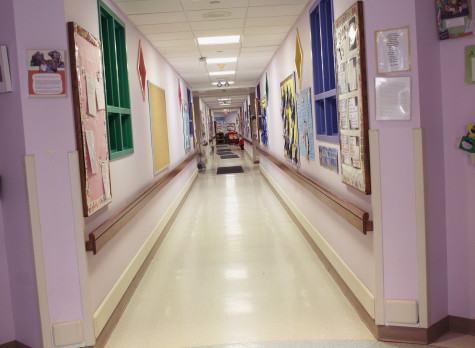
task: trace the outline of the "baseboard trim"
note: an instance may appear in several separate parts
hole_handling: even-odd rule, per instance
[[[466,318],[455,316],[449,316],[449,324],[450,330],[459,332],[464,334],[473,335],[475,336],[475,320],[473,319]]]
[[[453,316],[448,316],[431,325],[427,328],[400,326],[393,326],[377,325],[374,318],[362,303],[360,298],[355,295],[355,291],[341,275],[338,268],[332,262],[328,256],[321,248],[308,231],[313,228],[303,215],[302,216],[298,209],[264,168],[260,166],[261,171],[269,186],[297,226],[315,253],[321,261],[356,311],[362,320],[377,340],[391,342],[397,342],[419,344],[429,344],[435,341],[449,331],[456,331],[464,334],[475,335],[475,320],[471,319]]]
[[[12,341],[0,345],[0,348],[33,348],[31,347],[26,345],[20,342],[16,341]]]
[[[374,296],[365,285],[343,260],[338,254],[293,202],[285,193],[261,164],[260,168],[263,175],[267,180],[277,197],[288,210],[290,215],[300,228],[301,231],[305,231],[309,236],[319,250],[325,257],[327,262],[332,266],[335,271],[350,290],[349,290],[358,300],[372,320],[374,319],[375,305],[375,300]]]
[[[159,222],[136,255],[94,314],[93,318],[94,322],[96,341],[95,347],[103,347],[107,341],[140,281],[152,258],[169,229],[184,202],[192,187],[198,174],[198,170],[196,169],[177,197],[167,210]]]

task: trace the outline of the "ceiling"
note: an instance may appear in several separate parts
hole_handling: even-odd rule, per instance
[[[257,80],[276,51],[310,0],[113,0],[121,10],[138,29],[169,62],[192,88],[194,96],[199,96],[213,109],[222,109],[217,100],[218,96],[231,97],[231,105],[225,108],[240,107],[250,91],[254,91]],[[197,38],[202,37],[224,36],[240,34],[241,38],[238,44],[215,45],[198,45]],[[221,67],[216,64],[207,64],[202,57],[208,58],[237,57],[237,63],[228,63]],[[219,76],[209,76],[208,72],[215,72],[222,70],[236,70],[235,75]],[[228,87],[223,86],[227,81],[235,82]],[[212,86],[213,83],[222,82],[222,87]]]

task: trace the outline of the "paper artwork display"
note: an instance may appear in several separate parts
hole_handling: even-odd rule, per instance
[[[295,90],[295,77],[293,73],[280,83],[281,97],[281,116],[283,124],[284,154],[286,158],[297,164],[300,162],[299,151],[299,144],[298,129],[296,109]]]
[[[246,99],[243,112],[243,133],[245,138],[250,139],[250,122],[249,107],[248,100]]]
[[[370,181],[368,134],[368,112],[365,57],[364,44],[364,26],[362,21],[363,1],[357,1],[335,21],[334,26],[337,89],[341,166],[341,173],[342,181],[366,194],[371,194]]]
[[[111,186],[109,168],[109,153],[107,137],[107,128],[102,70],[102,52],[100,42],[85,29],[74,23],[70,22],[68,26],[69,36],[69,48],[71,53],[71,71],[75,125],[77,137],[76,141],[79,154],[80,173],[83,199],[83,215],[88,217],[111,202]]]
[[[321,146],[319,146],[319,158],[320,166],[321,166],[334,172],[338,174],[339,173],[338,160],[338,150],[333,148]]]
[[[5,45],[0,45],[0,93],[2,93],[12,91],[11,79],[9,65],[8,55],[7,50],[7,46]]]
[[[28,68],[28,75],[29,97],[66,97],[66,76],[64,60],[65,54],[65,50],[52,49],[50,50],[27,50]]]
[[[230,131],[235,131],[235,123],[231,123],[227,124],[227,130]]]
[[[301,83],[303,64],[303,53],[300,39],[298,29],[296,29],[296,44],[295,59],[295,63],[297,74],[299,85],[299,89],[301,89]]]
[[[410,77],[378,78],[375,79],[376,118],[376,120],[410,120],[411,116],[411,84]]]
[[[261,131],[261,143],[266,146],[270,145],[269,144],[268,133],[268,122],[267,113],[266,96],[261,97],[261,114],[262,112],[261,119],[261,127],[260,125]]]
[[[395,72],[411,71],[410,58],[409,31],[409,27],[384,30],[375,32],[377,63],[378,74],[383,74]]]
[[[465,83],[468,84],[474,84],[475,82],[475,45],[465,46]]]
[[[141,42],[141,40],[139,40],[138,56],[137,61],[137,68],[139,80],[140,87],[142,92],[143,100],[145,102],[146,79],[146,69],[143,54]]]
[[[442,40],[455,38],[473,35],[472,0],[436,0],[437,18],[437,22],[439,34],[439,39]]]
[[[314,161],[315,159],[314,130],[312,111],[312,98],[311,89],[310,87],[296,93],[297,109],[297,115],[299,139],[299,148],[300,158],[305,158]]]
[[[184,141],[184,146],[185,150],[189,150],[191,148],[191,144],[189,134],[190,134],[189,125],[190,124],[189,120],[188,103],[184,102],[183,101],[182,110],[183,125]]]

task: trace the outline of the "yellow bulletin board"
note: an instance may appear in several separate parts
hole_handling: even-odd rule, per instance
[[[168,139],[167,118],[166,108],[165,91],[149,82],[148,84],[149,90],[150,117],[151,129],[152,146],[154,169],[154,173],[155,175],[170,164],[169,147]]]

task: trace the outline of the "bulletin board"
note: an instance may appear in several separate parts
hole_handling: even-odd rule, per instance
[[[107,138],[107,127],[103,78],[101,43],[86,30],[75,23],[69,21],[68,25],[73,97],[77,147],[80,161],[80,173],[82,192],[84,216],[88,217],[112,201],[111,193],[109,153]]]
[[[150,118],[152,145],[154,170],[154,175],[155,175],[170,164],[169,148],[168,135],[165,90],[161,89],[150,82],[148,83],[149,91]]]
[[[281,97],[281,114],[283,125],[284,153],[285,157],[296,164],[300,164],[298,130],[296,109],[295,88],[295,74],[293,73],[280,83]]]
[[[347,184],[366,194],[371,194],[370,181],[369,150],[368,137],[368,105],[367,98],[366,65],[363,14],[363,1],[357,1],[334,22],[335,57],[337,82],[337,91],[341,164],[342,181]]]

